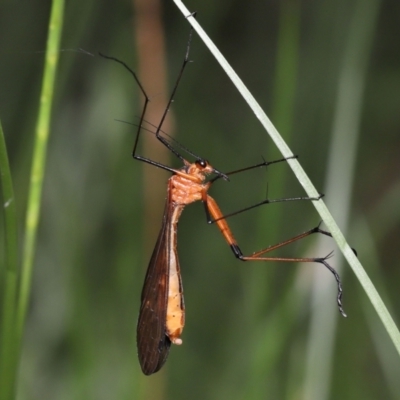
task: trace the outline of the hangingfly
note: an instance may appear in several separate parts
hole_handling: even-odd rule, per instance
[[[123,62],[112,57],[101,55],[105,58],[117,61],[131,72],[145,98],[145,102],[137,132],[132,154],[134,159],[145,162],[162,169],[170,171],[173,175],[168,179],[167,196],[161,229],[148,267],[141,296],[141,303],[137,329],[137,344],[139,360],[143,373],[149,375],[158,371],[166,361],[171,344],[182,344],[181,336],[185,321],[185,309],[179,262],[177,251],[177,224],[185,205],[198,201],[203,203],[208,223],[215,223],[236,257],[242,261],[312,262],[322,264],[333,273],[338,285],[337,301],[340,313],[345,317],[341,302],[342,290],[339,274],[326,262],[330,255],[320,258],[298,258],[264,257],[265,254],[315,233],[331,236],[331,234],[317,227],[275,245],[269,246],[249,256],[244,256],[225,219],[247,210],[269,203],[302,200],[311,200],[318,201],[322,196],[316,198],[302,197],[270,200],[266,199],[256,204],[228,215],[223,215],[215,200],[208,193],[211,185],[219,179],[229,180],[230,175],[274,164],[288,159],[282,159],[269,162],[265,161],[256,165],[229,172],[224,174],[211,166],[207,160],[198,157],[184,148],[185,151],[195,158],[193,164],[186,160],[171,144],[173,139],[169,140],[163,135],[161,129],[188,61],[192,32],[191,30],[184,60],[178,77],[167,106],[155,133],[156,138],[176,156],[182,161],[183,167],[175,169],[136,154],[139,139],[149,99],[135,73]]]

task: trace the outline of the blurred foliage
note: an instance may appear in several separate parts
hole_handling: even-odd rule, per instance
[[[132,77],[117,65],[70,50],[82,48],[96,55],[98,51],[120,58],[135,69],[138,63],[135,4],[127,1],[67,2],[49,150],[30,310],[27,323],[18,387],[20,399],[295,399],[304,398],[305,357],[310,318],[314,305],[309,302],[314,265],[243,264],[236,260],[215,226],[207,226],[200,203],[187,208],[180,222],[179,246],[187,313],[182,347],[173,347],[165,368],[153,377],[143,377],[136,357],[135,330],[142,281],[156,236],[147,237],[143,232],[159,229],[164,198],[154,200],[144,197],[146,187],[168,179],[167,172],[156,169],[143,182],[143,166],[130,157],[135,129],[115,119],[136,123],[141,110],[138,92]],[[282,132],[317,187],[324,191],[339,75],[357,0],[296,0],[189,2],[187,8],[198,11],[198,20]],[[397,283],[400,278],[399,216],[400,80],[399,28],[400,3],[396,0],[381,0],[368,56],[352,192],[348,237],[383,296],[395,320],[399,320]],[[194,37],[190,58],[194,61],[187,68],[172,109],[177,140],[224,172],[258,163],[262,156],[272,160],[281,157],[266,134],[202,43]],[[6,137],[14,183],[22,243],[29,173],[50,6],[50,1],[8,2],[0,4],[0,116]],[[328,399],[359,399],[396,398],[400,364],[390,341],[352,273],[348,273],[346,264],[342,270],[345,294],[344,303],[349,319],[337,321]],[[319,221],[311,203],[290,203],[265,206],[228,220],[245,254],[315,226]],[[265,197],[294,197],[304,193],[284,164],[234,177],[230,183],[218,182],[211,191],[226,214],[256,202]],[[172,2],[164,2],[162,12],[169,89],[173,86],[185,53],[189,26]],[[313,238],[281,252],[287,255],[312,255]],[[335,286],[332,276],[326,273],[319,284]],[[150,107],[156,107],[162,95],[154,90]],[[149,230],[148,211],[156,218]],[[325,193],[327,200],[342,193]],[[171,159],[171,165],[179,168],[179,160]],[[337,307],[333,296],[327,307]],[[2,263],[4,241],[0,243]],[[335,245],[326,239],[331,250]]]

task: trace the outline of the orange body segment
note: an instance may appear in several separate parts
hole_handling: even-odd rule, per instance
[[[168,279],[167,306],[165,326],[166,328],[166,333],[173,344],[182,344],[180,337],[184,327],[185,315],[183,293],[180,270],[177,252],[177,224],[184,206],[180,205],[179,206],[173,205],[174,209],[172,215],[171,222],[168,228],[170,230],[169,234],[168,253],[168,266],[169,264]]]
[[[223,215],[219,207],[214,199],[210,195],[206,195],[207,206],[210,213],[216,224],[230,246],[237,244],[236,241],[226,221],[223,217]]]

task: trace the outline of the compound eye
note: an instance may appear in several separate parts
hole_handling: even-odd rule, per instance
[[[199,167],[204,168],[206,168],[208,164],[208,162],[207,161],[203,159],[200,159],[196,161],[196,163]]]

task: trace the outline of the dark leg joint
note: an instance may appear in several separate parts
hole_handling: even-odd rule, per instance
[[[236,244],[231,244],[230,246],[236,258],[241,259],[239,260],[246,261],[244,260],[243,259],[243,255],[238,245]]]
[[[312,230],[312,233],[320,233],[330,237],[332,237],[331,233],[327,231],[320,229],[320,227],[323,221],[321,221],[317,227]]]
[[[191,17],[192,17],[196,18],[197,14],[197,11],[195,11],[186,16],[187,19]]]
[[[329,232],[325,231],[321,229],[320,228],[321,225],[323,221],[321,221],[317,227],[312,230],[312,233],[320,233],[330,237],[332,237],[332,234]],[[351,248],[354,254],[358,257],[358,255],[357,251],[353,248]]]

